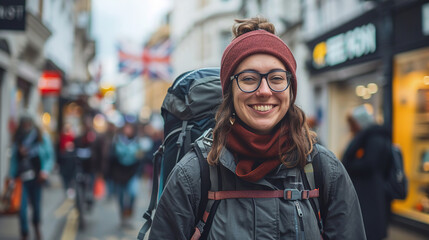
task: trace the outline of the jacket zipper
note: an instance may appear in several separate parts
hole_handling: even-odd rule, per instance
[[[303,215],[303,213],[298,200],[294,201],[294,203],[297,211],[300,227],[300,232],[304,232]],[[303,240],[303,237],[302,238]]]

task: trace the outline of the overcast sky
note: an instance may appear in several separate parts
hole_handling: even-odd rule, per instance
[[[117,65],[116,54],[116,44],[121,41],[129,41],[141,45],[145,42],[153,31],[161,24],[166,12],[169,10],[173,0],[93,0],[92,12],[92,28],[93,36],[96,41],[96,62],[103,62],[103,75],[114,75]]]

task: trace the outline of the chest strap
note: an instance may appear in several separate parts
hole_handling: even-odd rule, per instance
[[[290,200],[292,201],[319,197],[319,189],[309,190],[287,189],[283,190],[252,190],[230,191],[214,191],[216,192],[210,191],[208,193],[208,199],[215,200],[229,199],[238,198],[283,198],[286,200]]]

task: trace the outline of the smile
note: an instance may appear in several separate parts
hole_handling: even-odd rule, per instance
[[[252,108],[257,111],[265,112],[271,110],[273,107],[273,105],[253,105]]]

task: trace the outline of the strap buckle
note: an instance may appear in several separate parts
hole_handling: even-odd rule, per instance
[[[211,146],[213,142],[213,130],[214,129],[210,128],[208,129],[203,133],[202,138],[202,142],[207,146],[211,147]]]
[[[302,197],[302,191],[297,189],[285,189],[284,192],[284,199],[288,200],[292,200],[292,201],[301,199]]]

